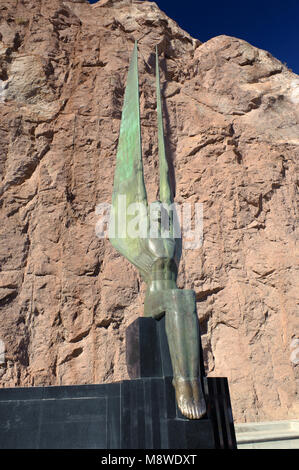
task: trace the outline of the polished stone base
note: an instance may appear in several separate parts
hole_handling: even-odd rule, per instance
[[[236,444],[227,383],[226,378],[203,378],[208,407],[208,415],[200,420],[189,420],[184,418],[176,406],[174,389],[172,385],[171,366],[163,323],[155,320],[140,318],[129,327],[127,340],[130,345],[127,352],[128,366],[132,380],[127,380],[117,383],[92,385],[15,388],[0,389],[0,449],[170,449],[194,449],[235,448]],[[148,348],[151,353],[140,358],[140,349]]]
[[[197,429],[200,436],[200,426],[211,426],[213,430],[213,439],[209,438],[209,447],[197,447],[200,448],[212,448],[236,449],[236,440],[227,379],[225,377],[215,378],[205,377],[202,349],[199,337],[200,349],[200,373],[207,406],[207,416],[199,420],[188,420],[181,413],[176,404],[174,389],[170,385],[173,374],[167,339],[165,329],[165,316],[158,321],[151,318],[146,318],[140,317],[127,328],[126,348],[127,358],[127,366],[129,375],[131,379],[135,379],[145,377],[159,377],[164,379],[169,385],[168,399],[167,406],[175,407],[175,413],[171,418],[177,421],[184,420],[190,428]],[[206,440],[203,445],[207,446]]]
[[[179,417],[180,413],[177,408],[171,378],[145,378],[110,384],[73,386],[16,388],[0,389],[0,449],[7,449],[141,449],[201,449],[233,447],[231,428],[232,424],[230,414],[225,415],[222,405],[225,396],[217,392],[217,386],[225,388],[226,384],[222,379],[208,379],[206,383],[211,393],[217,393],[214,410],[210,410],[210,417],[199,420],[190,420]]]

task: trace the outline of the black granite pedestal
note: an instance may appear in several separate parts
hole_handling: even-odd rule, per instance
[[[188,420],[182,416],[176,405],[174,389],[172,385],[172,371],[163,319],[158,321],[146,318],[139,318],[127,329],[127,357],[128,369],[131,379],[116,383],[94,385],[9,388],[0,389],[0,449],[193,449],[236,448],[236,443],[227,382],[226,378],[203,378],[208,407],[208,415],[200,420]]]
[[[167,427],[168,433],[167,448],[194,449],[205,449],[212,448],[233,449],[237,448],[227,377],[211,378],[205,376],[202,348],[200,343],[200,370],[207,407],[207,415],[199,420],[189,420],[182,415],[176,404],[175,393],[172,383],[173,374],[165,328],[165,316],[161,320],[157,321],[150,318],[139,318],[127,328],[127,366],[129,375],[132,380],[128,383],[131,388],[136,383],[138,378],[140,382],[147,380],[151,382],[155,381],[166,392],[165,403],[157,404],[157,398],[154,398],[153,407],[166,406],[164,415],[160,414],[159,419]]]

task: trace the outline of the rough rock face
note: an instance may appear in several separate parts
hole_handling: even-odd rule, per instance
[[[0,380],[3,387],[109,382],[127,378],[125,362],[125,328],[137,317],[142,315],[144,287],[135,269],[113,249],[109,242],[95,237],[96,204],[111,201],[113,175],[126,75],[134,40],[139,42],[140,95],[145,174],[149,199],[156,199],[158,185],[154,50],[159,45],[168,151],[175,167],[176,202],[202,202],[204,216],[203,245],[200,249],[184,251],[180,269],[179,286],[196,290],[207,372],[212,376],[228,376],[235,421],[251,421],[298,418],[296,351],[290,349],[298,335],[298,277],[295,240],[297,214],[296,189],[298,182],[299,105],[299,78],[268,53],[236,38],[220,36],[202,44],[183,31],[151,2],[103,0],[92,6],[85,1],[39,0],[0,1],[0,189],[1,198],[0,287],[1,311],[0,338],[5,344],[5,362],[0,365]]]

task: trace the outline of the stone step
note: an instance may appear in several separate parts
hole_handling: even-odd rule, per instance
[[[285,421],[278,421],[254,423],[249,423],[235,424],[235,429],[238,449],[273,449],[277,448],[290,449],[294,449],[299,448],[299,420],[287,420]]]

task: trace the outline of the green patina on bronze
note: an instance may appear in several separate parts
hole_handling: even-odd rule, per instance
[[[142,158],[140,121],[139,95],[137,42],[135,44],[129,68],[125,93],[120,130],[117,153],[112,200],[112,205],[114,212],[116,224],[116,237],[109,236],[110,240],[114,247],[121,253],[131,262],[141,270],[143,277],[147,277],[141,261],[143,250],[139,238],[132,238],[125,236],[120,238],[120,232],[128,229],[118,222],[131,204],[137,202],[142,203],[147,210],[147,196],[144,182]],[[119,204],[119,196],[125,196],[124,206]],[[134,216],[127,215],[126,225]]]
[[[159,167],[160,173],[160,188],[159,186],[160,201],[167,204],[171,204],[174,202],[172,193],[171,188],[169,176],[169,168],[166,156],[164,134],[161,97],[160,82],[158,51],[156,46],[156,83],[157,105],[158,136]]]
[[[168,163],[166,158],[159,73],[158,52],[156,47],[156,80],[159,164],[160,172],[160,200],[153,204],[164,204],[168,220],[169,232],[168,238],[162,237],[151,237],[149,211],[143,173],[139,102],[138,67],[137,43],[135,43],[128,74],[122,116],[116,162],[112,203],[114,220],[121,220],[116,233],[108,235],[112,245],[124,256],[137,267],[147,286],[144,307],[144,315],[159,319],[162,315],[166,316],[166,330],[174,375],[173,380],[178,406],[186,417],[196,420],[205,414],[206,408],[200,377],[199,362],[199,327],[196,309],[195,291],[178,289],[176,284],[180,252],[181,239],[173,237],[173,221],[176,213],[166,206],[173,203],[173,195],[171,189]],[[134,214],[129,214],[123,219],[124,214],[132,203],[141,203],[144,209],[142,222],[146,226],[145,237],[131,237],[127,235],[127,228],[134,218]],[[161,222],[158,223],[158,234],[162,231]],[[124,202],[119,205],[119,198],[125,198]]]

